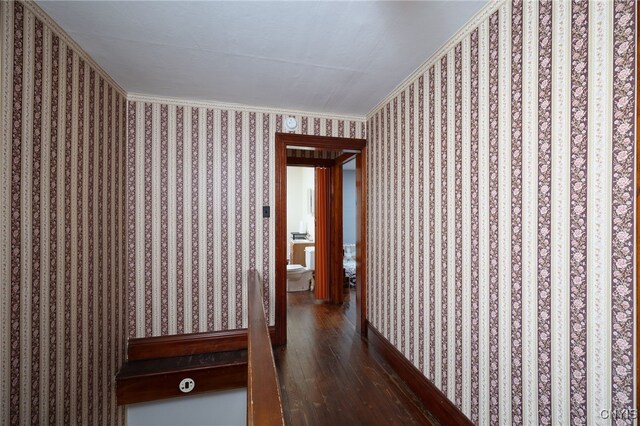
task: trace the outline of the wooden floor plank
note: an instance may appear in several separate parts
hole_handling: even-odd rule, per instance
[[[355,296],[352,290],[348,301],[342,306],[318,303],[314,301],[310,292],[288,293],[288,342],[286,347],[276,349],[274,354],[281,388],[286,422],[291,425],[438,425],[435,420],[381,356],[368,348],[367,342],[361,340],[355,333]]]

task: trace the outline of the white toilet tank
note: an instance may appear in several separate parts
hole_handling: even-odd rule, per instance
[[[305,260],[306,268],[309,270],[315,270],[315,247],[306,247],[305,250]]]

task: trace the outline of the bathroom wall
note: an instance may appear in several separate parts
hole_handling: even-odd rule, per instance
[[[125,322],[125,258],[124,217],[125,96],[123,91],[52,21],[32,2],[3,2],[0,6],[0,236],[0,424],[124,424],[124,411],[115,404],[114,375],[124,358],[126,330]]]
[[[347,170],[343,169],[343,244],[356,244],[356,185],[355,170]]]
[[[634,342],[633,221],[635,114],[635,3],[629,0],[587,1],[491,2],[454,37],[368,115],[368,320],[476,424],[611,424],[601,416],[602,411],[634,408]]]
[[[306,225],[310,240],[315,240],[315,197],[315,169],[308,167],[303,169],[303,178],[302,176],[303,187],[305,191],[304,208]],[[311,191],[311,200],[310,198],[309,191]]]
[[[144,337],[232,329],[246,327],[246,274],[249,268],[257,268],[265,281],[265,294],[269,295],[270,320],[274,321],[274,288],[271,284],[275,275],[275,185],[275,133],[283,130],[283,116],[297,116],[300,133],[337,136],[348,129],[360,137],[364,136],[365,121],[348,117],[312,116],[293,111],[280,111],[231,105],[133,96],[128,102],[127,199],[129,337]],[[271,219],[262,219],[262,205],[271,205]]]
[[[315,191],[315,169],[312,167],[295,167],[289,166],[287,169],[287,238],[290,238],[292,232],[299,232],[301,222],[303,223],[307,233],[309,233],[311,240],[315,233],[315,217],[309,205],[309,191]]]

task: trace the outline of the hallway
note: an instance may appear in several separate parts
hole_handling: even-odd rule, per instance
[[[288,343],[286,347],[274,351],[281,389],[286,421],[291,425],[352,425],[356,424],[369,425],[378,424],[382,425],[437,424],[403,382],[377,353],[368,350],[367,343],[356,337],[353,320],[355,311],[354,302],[346,302],[342,307],[326,304],[316,303],[308,292],[288,294]],[[355,295],[352,290],[350,300],[355,301]]]

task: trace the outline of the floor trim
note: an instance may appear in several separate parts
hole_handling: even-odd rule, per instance
[[[457,407],[400,352],[385,338],[384,338],[376,328],[367,321],[367,329],[369,330],[368,341],[385,359],[396,372],[406,383],[436,419],[443,424],[470,425],[474,425]]]

